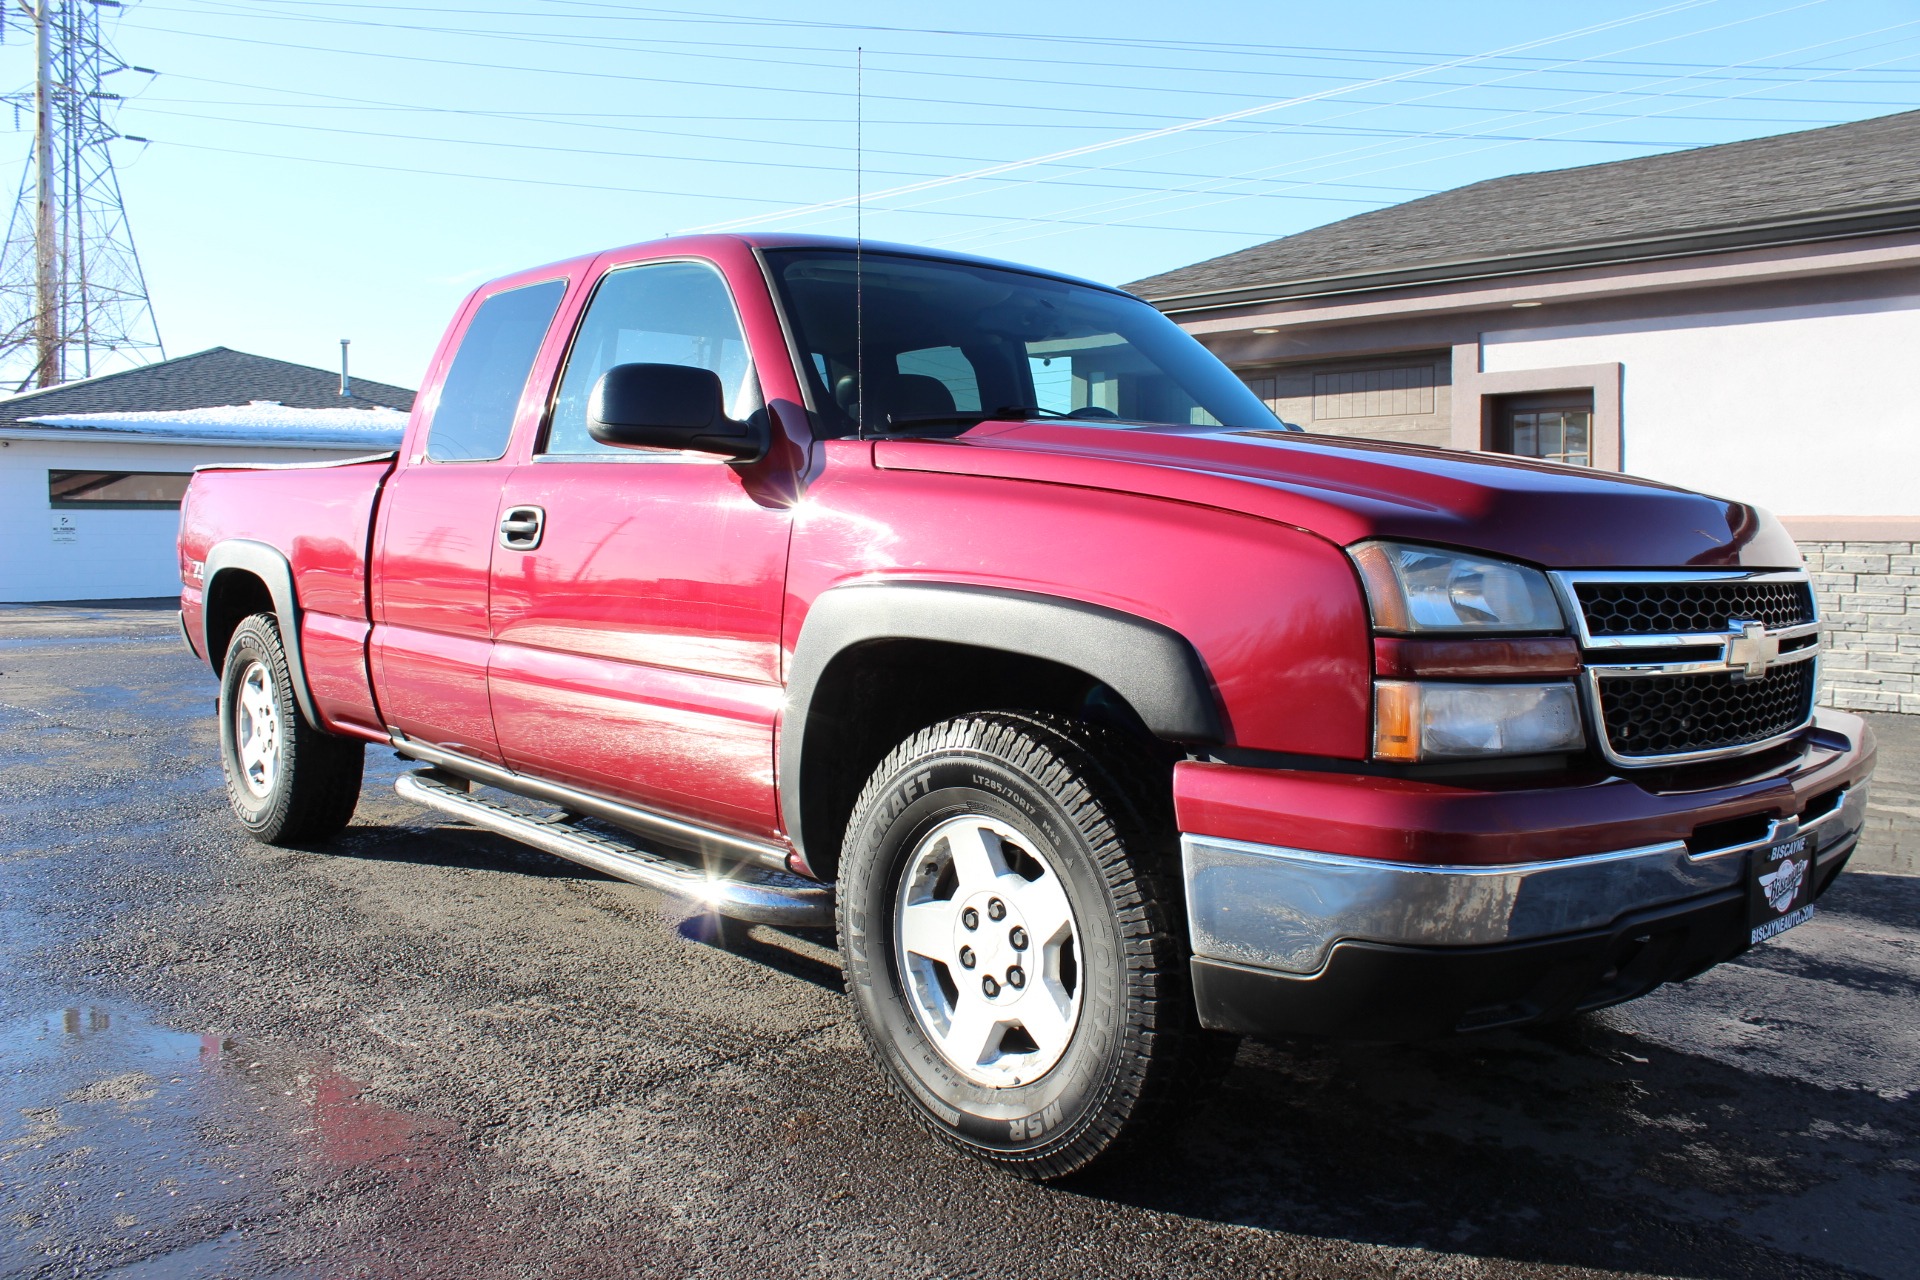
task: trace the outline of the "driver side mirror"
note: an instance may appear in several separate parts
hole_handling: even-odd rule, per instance
[[[674,364],[632,363],[611,366],[592,387],[586,414],[589,435],[602,444],[624,447],[649,447],[718,454],[737,461],[755,461],[767,451],[766,426],[732,420],[726,414],[724,390],[718,375],[709,369]]]

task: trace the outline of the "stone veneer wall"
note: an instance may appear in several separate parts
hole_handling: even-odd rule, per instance
[[[1821,704],[1842,709],[1920,714],[1920,541],[1802,541],[1800,545],[1817,595],[1826,648],[1821,657]]]

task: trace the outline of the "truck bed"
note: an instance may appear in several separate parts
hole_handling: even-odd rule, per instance
[[[219,658],[206,652],[206,608],[253,611],[258,589],[207,579],[207,559],[215,545],[243,541],[269,547],[289,564],[298,607],[299,645],[314,709],[325,727],[365,737],[382,737],[364,656],[369,625],[368,560],[375,502],[396,461],[393,453],[322,463],[226,465],[197,470],[183,502],[180,540],[183,622],[190,643],[202,657]],[[221,577],[246,571],[214,567]]]

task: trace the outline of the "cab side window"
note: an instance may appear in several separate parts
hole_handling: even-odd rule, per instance
[[[538,350],[566,289],[564,280],[551,280],[504,291],[484,299],[469,323],[441,390],[428,434],[427,457],[439,461],[494,460],[504,455],[512,430],[515,413]]]
[[[716,269],[703,263],[681,261],[637,265],[610,271],[598,286],[569,354],[543,452],[549,455],[631,454],[635,451],[600,444],[587,433],[586,406],[594,384],[613,365],[631,363],[676,364],[710,369],[720,377],[730,417],[743,421],[764,405],[741,326],[725,281]]]

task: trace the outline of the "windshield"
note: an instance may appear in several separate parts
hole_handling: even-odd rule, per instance
[[[857,421],[868,432],[953,432],[989,417],[1028,418],[1070,417],[1092,425],[1175,424],[1285,429],[1271,411],[1213,355],[1154,308],[1130,296],[1056,279],[965,263],[873,253],[863,255],[861,297],[866,403],[862,406],[857,370],[855,262],[852,251],[803,249],[767,252],[828,435],[854,434]]]

